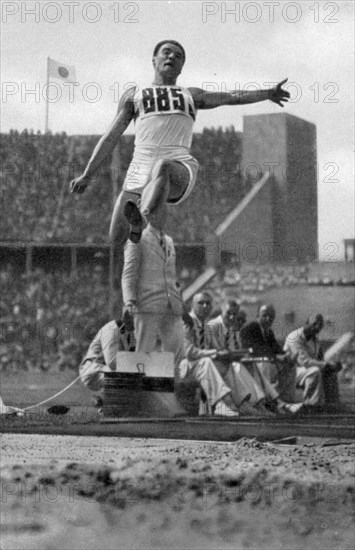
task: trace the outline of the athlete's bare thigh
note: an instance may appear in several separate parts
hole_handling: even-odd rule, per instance
[[[169,177],[170,189],[168,197],[168,202],[173,202],[180,199],[185,192],[188,186],[190,179],[190,175],[188,169],[181,162],[177,161],[173,161],[169,160],[167,169]]]

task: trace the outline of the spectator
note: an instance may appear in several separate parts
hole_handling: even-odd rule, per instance
[[[251,396],[259,392],[250,375],[242,365],[234,363],[226,356],[226,350],[223,342],[223,349],[218,349],[219,343],[218,338],[214,339],[212,335],[211,325],[207,323],[212,307],[212,300],[210,294],[201,292],[195,295],[193,301],[192,310],[190,314],[190,319],[189,328],[186,333],[187,347],[187,358],[190,362],[201,358],[208,357],[230,390],[232,401],[234,405],[233,410],[237,408],[242,413],[251,414],[256,412],[249,403]],[[219,414],[224,405],[218,403],[215,407],[215,414]],[[234,301],[232,307],[233,315],[238,306]],[[256,397],[255,401],[258,402],[262,397],[262,391],[260,397]],[[216,404],[210,403],[211,408]],[[215,323],[214,319],[211,323]]]
[[[8,278],[2,277],[1,321],[2,325],[0,345],[0,368],[7,371],[30,370],[61,370],[65,368],[76,369],[79,361],[100,325],[107,321],[106,314],[108,307],[108,288],[99,282],[93,282],[90,268],[83,265],[80,269],[80,280],[83,285],[77,285],[77,278],[62,272],[46,273],[38,268],[31,273],[21,275],[15,272]],[[90,325],[86,319],[91,319]]]
[[[240,336],[243,347],[249,348],[253,348],[254,355],[259,356],[265,356],[273,358],[279,354],[283,354],[282,348],[277,341],[272,329],[272,325],[275,319],[276,315],[275,309],[273,305],[262,304],[259,308],[256,320],[245,325],[240,332]]]
[[[332,406],[339,404],[339,394],[337,374],[341,369],[341,363],[326,363],[322,358],[319,345],[319,334],[324,327],[324,317],[320,314],[316,314],[309,317],[303,327],[297,329],[289,334],[285,340],[284,349],[296,366],[296,375],[295,386],[303,389],[303,404],[312,407],[324,404]]]
[[[179,383],[177,389],[180,399],[186,408],[189,408],[188,397],[186,398],[186,386],[193,381],[198,382],[203,390],[202,399],[200,403],[200,414],[212,414],[230,417],[238,417],[239,415],[236,404],[233,398],[231,389],[223,379],[213,361],[216,357],[217,353],[215,349],[210,350],[206,349],[205,330],[206,332],[206,321],[212,309],[212,305],[211,296],[207,293],[202,292],[197,294],[193,298],[193,306],[190,314],[186,312],[183,315],[184,322],[185,348],[186,358],[179,364]],[[239,388],[235,388],[236,393]]]
[[[242,346],[246,348],[252,348],[254,356],[270,358],[270,362],[264,362],[261,368],[271,383],[277,388],[279,385],[279,370],[275,360],[283,361],[284,355],[282,348],[276,339],[272,327],[276,314],[275,309],[273,305],[262,304],[259,308],[256,320],[245,325],[241,330],[240,335]]]
[[[104,325],[97,333],[91,343],[87,352],[80,365],[79,370],[81,380],[90,390],[97,391],[103,389],[104,377],[104,372],[116,371],[116,356],[119,351],[134,351],[135,345],[133,326],[120,320],[112,320]]]
[[[275,308],[271,305],[264,304],[259,307],[256,321],[250,322],[243,327],[240,332],[240,337],[243,348],[252,348],[254,356],[269,359],[269,361],[261,361],[255,364],[253,370],[253,376],[260,380],[267,394],[273,401],[277,402],[277,409],[280,411],[284,410],[293,413],[298,412],[301,406],[299,403],[290,404],[281,399],[279,390],[292,386],[294,378],[294,372],[289,363],[282,348],[276,340],[272,327],[276,315]]]
[[[234,351],[240,348],[239,330],[246,320],[246,315],[244,311],[240,309],[239,305],[234,299],[230,299],[223,302],[221,314],[208,322],[208,328],[207,333],[209,344],[219,350],[226,349],[230,351]]]
[[[240,349],[239,332],[246,320],[246,315],[244,311],[239,309],[238,303],[234,300],[226,300],[222,306],[222,311],[221,315],[207,323],[207,335],[208,347],[216,348],[221,355],[216,359],[216,363],[220,370],[224,367],[230,368],[230,371],[238,373],[239,379],[248,389],[250,393],[249,399],[240,405],[240,411],[244,413],[254,415],[261,414],[270,416],[273,413],[265,407],[266,395],[261,384],[252,376],[244,365],[240,361],[244,355],[237,353]]]

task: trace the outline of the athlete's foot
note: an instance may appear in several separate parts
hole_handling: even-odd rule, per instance
[[[129,239],[134,243],[138,243],[140,240],[142,232],[144,228],[144,219],[141,214],[137,205],[132,201],[127,201],[124,208],[124,214],[126,218],[130,224],[130,230]]]

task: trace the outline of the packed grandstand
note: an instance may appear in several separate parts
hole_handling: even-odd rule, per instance
[[[21,133],[14,131],[1,135],[1,177],[3,193],[3,207],[8,216],[2,217],[0,231],[1,241],[12,241],[90,242],[101,243],[106,242],[112,209],[113,195],[112,172],[116,173],[116,166],[111,167],[111,159],[107,159],[99,169],[87,191],[82,197],[70,195],[68,183],[71,178],[82,173],[100,136],[68,136],[64,133],[54,135],[29,132],[25,130]],[[192,153],[201,165],[195,189],[184,209],[171,209],[168,231],[176,242],[201,242],[224,218],[229,211],[242,199],[251,185],[241,177],[242,135],[232,128],[225,130],[205,129],[202,134],[194,134]],[[118,185],[122,183],[132,155],[133,147],[133,136],[127,135],[120,138],[119,147],[120,155],[116,162],[119,166]]]

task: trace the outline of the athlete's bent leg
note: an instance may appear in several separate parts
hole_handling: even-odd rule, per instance
[[[179,162],[165,159],[160,159],[154,165],[151,172],[149,180],[142,193],[140,209],[135,202],[128,200],[124,208],[124,214],[130,225],[129,239],[135,243],[139,242],[144,226],[155,217],[167,201],[172,202],[178,201],[184,194],[189,184],[190,178],[190,174],[186,166]]]
[[[139,204],[141,198],[139,194],[123,190],[119,195],[116,201],[111,219],[109,234],[111,244],[116,247],[123,247],[128,237],[129,233],[129,224],[124,215],[124,208],[128,200],[138,204]]]
[[[150,179],[143,191],[142,196],[140,211],[149,221],[149,215],[155,211],[162,202],[172,201],[177,201],[184,193],[189,183],[190,177],[188,169],[181,162],[165,159],[159,159],[154,165],[151,172]]]
[[[124,214],[124,208],[128,200],[138,204],[140,201],[140,194],[122,190],[116,201],[112,215],[109,233],[110,244],[113,249],[114,272],[115,274],[114,278],[115,282],[114,285],[116,290],[120,290],[121,278],[123,269],[124,247],[125,244],[129,235],[129,224]]]

